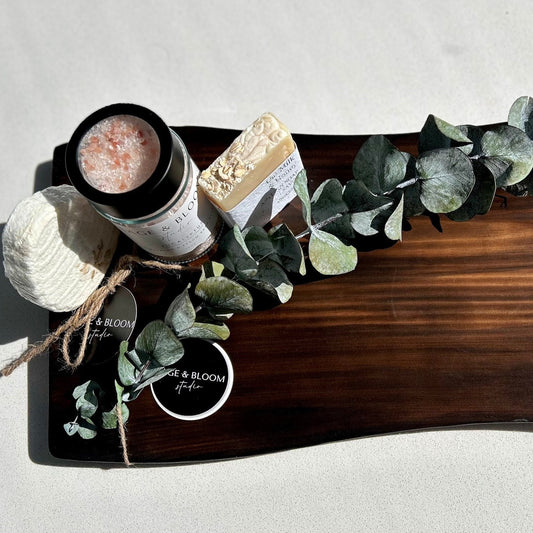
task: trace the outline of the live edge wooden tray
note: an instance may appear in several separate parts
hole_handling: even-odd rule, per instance
[[[469,424],[527,422],[533,419],[533,200],[509,197],[506,207],[496,200],[490,213],[464,223],[451,222],[442,216],[443,233],[439,233],[425,216],[412,219],[412,231],[404,233],[403,241],[389,248],[359,253],[359,266],[350,274],[305,282],[295,287],[292,299],[286,304],[230,319],[231,338],[221,344],[232,360],[235,378],[232,393],[221,409],[206,419],[182,422],[161,411],[148,388],[131,405],[127,433],[130,461],[138,463],[196,462],[248,456],[364,436]],[[74,407],[71,390],[95,370],[82,368],[74,374],[60,370],[54,351],[50,358],[49,448],[57,458],[103,462],[122,462],[117,431],[103,429],[93,441],[65,435],[63,424],[73,419]],[[353,158],[366,137],[295,135],[312,190],[326,178],[350,179]],[[153,318],[161,318],[176,292],[176,277],[139,269],[131,287],[139,306],[137,329]],[[183,126],[176,129],[200,168],[204,168],[231,143],[238,131]],[[388,136],[400,150],[416,153],[417,134]],[[53,183],[65,182],[63,161],[64,145],[54,152]],[[299,208],[289,205],[282,217],[290,226],[301,227]],[[64,317],[51,314],[51,328]]]

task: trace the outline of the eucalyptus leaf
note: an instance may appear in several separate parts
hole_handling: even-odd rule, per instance
[[[489,170],[494,177],[497,183],[505,183],[512,170],[512,165],[508,163],[497,157],[482,157],[480,160],[485,167]]]
[[[356,267],[357,261],[357,250],[352,246],[346,245],[335,236],[321,230],[314,230],[311,234],[309,242],[309,258],[314,268],[320,273],[326,275],[339,275],[351,271]]]
[[[124,353],[119,353],[118,362],[118,375],[120,380],[123,385],[127,386],[131,385],[135,382],[137,377],[138,371],[135,366],[129,360]]]
[[[412,154],[405,152],[401,152],[403,156],[407,162],[405,180],[401,183],[397,185],[398,189],[402,188],[403,189],[410,184],[417,178],[416,165],[416,158]]]
[[[334,235],[344,242],[352,240],[356,237],[356,233],[351,223],[351,213],[346,213],[324,225],[320,224],[315,225],[316,229],[320,229]]]
[[[137,371],[141,371],[149,360],[150,358],[150,354],[146,354],[142,352],[139,353],[134,349],[128,351],[124,354],[128,360],[134,365]]]
[[[73,399],[77,399],[89,393],[95,393],[101,390],[97,382],[93,380],[89,380],[80,385],[75,387],[72,393]]]
[[[508,121],[509,125],[518,128],[526,133],[530,139],[533,139],[533,98],[526,96],[521,96],[512,105],[509,112]]]
[[[64,423],[63,427],[68,436],[72,436],[76,434],[78,432],[79,428],[79,424],[76,422],[69,422],[65,424]]]
[[[117,403],[119,403],[122,401],[122,397],[124,390],[124,386],[122,386],[116,379],[114,382],[115,387],[115,391],[116,395]]]
[[[226,269],[224,265],[215,261],[208,261],[202,265],[202,270],[201,279],[205,279],[211,277],[220,276],[224,275]]]
[[[488,157],[496,158],[511,165],[509,172],[506,172],[497,177],[497,185],[501,187],[515,184],[526,178],[533,168],[533,142],[524,131],[512,126],[500,125],[486,132],[481,141],[483,154]]]
[[[354,179],[347,182],[343,191],[343,199],[348,207],[350,213],[364,212],[369,211],[378,210],[386,205],[390,205],[391,201],[389,197],[372,193],[362,181]]]
[[[471,157],[481,155],[481,140],[484,134],[484,130],[478,126],[472,125],[466,124],[468,125],[461,125],[456,127],[471,141],[471,147],[468,153],[464,152]]]
[[[274,252],[274,248],[266,230],[261,227],[253,226],[248,228],[243,231],[243,235],[246,246],[252,256],[256,261],[260,261],[265,258],[271,256]]]
[[[128,407],[125,403],[121,402],[117,404],[116,409],[118,410],[120,404],[120,408],[122,413],[122,418],[123,424],[125,424],[129,421],[130,412]]]
[[[458,209],[468,198],[475,184],[475,177],[470,159],[458,148],[450,148],[423,153],[417,161],[417,168],[420,178],[420,198],[422,203],[431,213],[447,213]]]
[[[124,388],[119,400],[117,394],[117,402],[129,402],[135,400],[140,394],[144,388],[157,381],[165,377],[172,369],[172,367],[163,367],[155,362],[151,362],[148,367],[144,369],[143,373],[139,377],[138,381],[130,386]]]
[[[305,273],[305,263],[302,249],[299,243],[287,226],[283,224],[271,229],[268,233],[262,228],[258,227],[246,228],[243,232],[246,245],[254,258],[258,263],[258,272],[252,277],[246,280],[247,283],[261,276],[261,263],[267,259],[271,260],[290,271]]]
[[[195,320],[196,316],[195,309],[190,299],[188,287],[187,287],[172,301],[166,313],[164,321],[168,326],[170,326],[176,335],[180,336],[181,332],[191,327]]]
[[[102,412],[101,425],[103,429],[115,429],[117,426],[117,415],[115,410],[116,406],[110,411]]]
[[[308,227],[311,227],[312,223],[311,216],[311,206],[308,187],[307,176],[305,170],[301,170],[298,174],[295,179],[294,185],[294,189],[297,195],[300,199],[302,203],[302,214],[305,221]]]
[[[278,262],[289,272],[293,272],[298,273],[302,276],[306,274],[306,270],[304,254],[300,244],[290,229],[285,224],[281,224],[272,228],[268,234],[269,238],[272,243],[275,253],[272,259]]]
[[[277,263],[271,260],[266,260],[261,262],[259,270],[255,277],[247,281],[248,284],[261,291],[271,296],[276,297],[281,303],[285,303],[292,297],[293,287],[282,267]]]
[[[73,392],[73,396],[76,400],[76,408],[79,412],[81,417],[85,418],[89,418],[94,415],[98,408],[98,399],[97,394],[101,390],[99,385],[94,381],[90,380],[75,388]]]
[[[373,193],[379,195],[387,193],[391,191],[404,180],[408,162],[403,153],[398,150],[387,138],[381,135],[376,135],[370,137],[361,147],[354,160],[352,168],[355,179],[363,181],[367,188]]]
[[[405,217],[419,216],[423,214],[425,210],[425,208],[420,199],[420,185],[418,181],[409,186],[403,189],[404,197],[404,213]]]
[[[132,386],[132,390],[127,396],[126,393],[123,397],[124,401],[130,401],[136,397],[132,398],[131,395],[133,393],[140,393],[144,388],[157,381],[167,376],[172,370],[172,368],[167,368],[161,367],[159,368],[153,369],[149,372],[143,377],[142,381]]]
[[[193,324],[193,326],[183,333],[183,338],[196,338],[212,340],[226,340],[230,336],[230,331],[227,325],[223,323],[202,322],[198,321]]]
[[[123,424],[126,424],[129,418],[130,414],[129,408],[126,404],[122,402],[122,394],[120,399],[114,407],[110,411],[102,412],[101,422],[103,429],[113,429],[117,428],[118,422],[118,416],[117,412],[120,406],[122,413],[122,418]]]
[[[151,376],[155,375],[163,369],[165,369],[165,367],[161,365],[156,361],[152,359],[148,363],[140,374],[138,378],[136,383],[134,384],[135,386],[148,380]]]
[[[81,417],[79,423],[78,434],[82,439],[87,440],[94,438],[97,434],[97,427],[91,419],[87,417]]]
[[[138,336],[135,342],[135,349],[137,353],[142,354],[156,361],[162,366],[170,365],[178,361],[183,355],[184,349],[181,343],[169,327],[162,320],[157,320],[148,323]]]
[[[496,182],[494,176],[487,167],[478,161],[472,161],[476,180],[475,185],[469,197],[463,205],[458,209],[447,214],[451,220],[459,222],[469,220],[475,216],[485,214],[489,211],[494,200],[496,189]]]
[[[251,254],[246,245],[243,235],[238,226],[234,226],[220,241],[219,248],[223,255],[219,261],[227,268],[238,275],[242,279],[246,279],[254,276],[257,271],[257,263]]]
[[[348,211],[348,206],[345,202],[343,196],[343,187],[339,180],[335,179],[330,179],[323,182],[316,190],[313,195],[311,200],[312,216],[315,223],[320,222]]]
[[[402,193],[400,200],[385,224],[384,231],[387,238],[391,240],[401,240],[402,236],[403,211],[404,203],[404,197]]]
[[[206,306],[218,313],[250,313],[253,309],[253,300],[251,295],[247,289],[238,283],[225,277],[214,277],[199,281],[195,289],[195,294],[204,301]]]
[[[129,402],[133,401],[138,398],[141,393],[144,387],[138,388],[134,385],[131,386],[126,388],[125,389],[125,390],[122,398],[123,402]]]
[[[460,127],[457,127],[433,115],[429,115],[420,133],[418,147],[419,153],[433,150],[453,147],[458,146],[462,151],[468,155],[472,150],[473,144],[469,138]]]
[[[388,217],[384,217],[384,215],[388,214],[393,203],[393,201],[388,197],[387,202],[376,208],[367,211],[352,213],[350,216],[350,223],[354,230],[361,235],[366,236],[376,235],[380,230],[384,229],[384,226]],[[381,220],[382,224],[377,223]]]
[[[234,273],[230,271],[221,263],[214,261],[208,261],[202,265],[202,275],[201,273],[200,281],[213,277],[226,277],[228,278],[233,277]],[[218,312],[213,309],[210,309],[209,313],[214,320],[221,322],[228,320],[233,316],[233,313],[227,312]],[[190,334],[183,332],[180,336],[190,336]]]
[[[119,347],[119,355],[125,355],[128,349],[128,341],[126,340],[124,340],[120,342]]]

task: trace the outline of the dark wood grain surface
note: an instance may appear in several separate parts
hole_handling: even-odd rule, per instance
[[[391,247],[360,253],[358,268],[350,274],[325,279],[313,278],[295,286],[293,298],[286,304],[230,319],[231,338],[222,344],[232,360],[235,376],[233,391],[225,405],[213,415],[200,421],[180,421],[165,414],[156,404],[149,389],[130,405],[131,417],[127,425],[130,460],[140,463],[202,461],[253,455],[355,437],[426,428],[533,420],[533,200],[510,198],[505,208],[497,200],[490,213],[465,223],[450,222],[443,216],[443,233],[439,233],[424,216],[411,220],[412,230],[404,233],[404,241]],[[91,441],[66,436],[62,426],[74,413],[71,390],[90,376],[113,380],[113,363],[85,366],[73,374],[62,371],[51,353],[49,440],[51,453],[58,458],[118,462],[122,461],[117,432],[107,430]],[[350,179],[353,157],[366,137],[295,135],[312,189],[326,178]],[[138,329],[151,319],[160,318],[182,282],[175,277],[152,271],[139,271],[129,285],[139,304]],[[238,132],[206,128],[176,128],[200,168],[205,168],[233,139]],[[388,137],[399,149],[416,153],[417,135],[408,134]],[[64,182],[63,145],[54,154],[54,183]],[[297,202],[285,210],[282,218],[297,231],[301,225]],[[51,328],[65,317],[51,314]]]

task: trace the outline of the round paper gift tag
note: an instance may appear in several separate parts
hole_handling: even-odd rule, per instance
[[[87,349],[84,362],[96,365],[107,363],[118,354],[120,342],[130,338],[135,326],[137,318],[137,304],[132,292],[120,285],[114,293],[107,298],[99,315],[91,322],[87,340]],[[81,343],[81,336],[76,336],[74,342]],[[77,353],[77,348],[71,348],[72,353]]]

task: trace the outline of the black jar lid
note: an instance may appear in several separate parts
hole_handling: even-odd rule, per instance
[[[172,200],[183,181],[188,163],[184,160],[186,152],[180,138],[174,133],[170,129],[160,117],[152,111],[140,105],[128,103],[117,103],[102,108],[89,115],[75,130],[66,148],[65,161],[67,174],[73,186],[102,212],[115,218],[128,220],[146,217],[155,214],[162,209]],[[107,118],[118,115],[128,115],[144,120],[156,133],[160,146],[159,159],[155,169],[148,179],[136,188],[120,193],[108,193],[93,187],[85,178],[79,164],[79,146],[87,132],[96,124]]]

